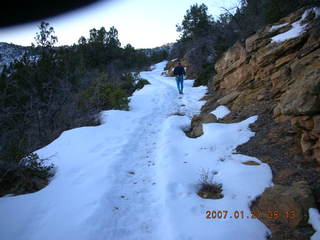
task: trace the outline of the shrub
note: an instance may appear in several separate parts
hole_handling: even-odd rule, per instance
[[[201,71],[199,75],[196,79],[193,84],[193,87],[202,86],[200,85],[206,86],[211,79],[213,78],[214,72],[212,65],[213,64],[206,64],[202,65],[203,70]]]
[[[40,159],[38,155],[33,153],[25,155],[19,162],[5,161],[0,161],[0,196],[3,196],[7,194],[21,194],[33,192],[40,190],[48,184],[49,180],[54,174],[53,170],[54,166],[52,165],[45,165],[44,162],[48,159]]]
[[[49,165],[45,165],[44,162],[49,159],[40,159],[38,155],[34,153],[31,153],[23,157],[19,163],[19,167],[20,166],[24,168],[29,172],[31,173],[31,175],[37,176],[42,178],[47,179],[53,176],[53,174],[52,170],[54,167],[54,165],[53,164]]]
[[[135,89],[141,89],[146,85],[151,84],[145,79],[139,79],[137,83],[135,85]]]
[[[201,174],[200,175],[200,187],[198,193],[197,193],[200,197],[208,199],[218,199],[223,198],[222,189],[222,184],[218,184],[213,181],[214,177],[217,173],[218,172],[211,172],[208,170],[202,170]]]
[[[129,104],[128,96],[125,90],[120,87],[122,86],[118,85],[114,85],[110,83],[106,83],[106,84],[101,85],[99,89],[99,97],[101,101],[102,106],[109,108],[124,109],[128,109],[128,102]]]
[[[128,95],[131,95],[135,90],[135,86],[134,86],[137,79],[139,75],[138,73],[131,73],[130,72],[122,74],[120,79],[121,81],[121,87],[126,91]]]

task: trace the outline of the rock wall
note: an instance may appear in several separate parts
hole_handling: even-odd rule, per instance
[[[251,36],[243,42],[238,42],[221,57],[217,62],[215,66],[218,73],[214,80],[213,92],[220,91],[224,94],[239,92],[237,99],[233,104],[235,106],[240,103],[251,104],[255,101],[261,101],[266,97],[270,97],[274,100],[273,117],[276,121],[291,120],[292,127],[297,131],[301,131],[301,148],[306,158],[320,162],[320,76],[320,33],[319,29],[320,21],[317,17],[317,10],[307,9],[309,10],[302,9],[281,20],[279,23],[265,27],[257,33]],[[302,32],[298,36],[282,41],[276,41],[279,39],[292,36],[294,32],[300,30],[298,27],[291,27],[301,23]],[[253,98],[248,103],[248,94]]]
[[[202,133],[202,123],[217,122],[210,112],[220,105],[227,105],[233,112],[222,121],[227,122],[239,121],[253,115],[259,115],[258,121],[250,126],[257,134],[249,142],[239,147],[237,152],[257,157],[271,166],[273,173],[275,186],[267,189],[263,195],[253,203],[252,209],[261,212],[275,209],[279,211],[292,210],[298,215],[289,222],[288,219],[268,220],[264,218],[260,218],[273,232],[271,239],[309,239],[313,232],[312,228],[308,224],[308,207],[320,207],[320,71],[320,8],[303,8],[282,19],[277,23],[265,27],[245,40],[238,42],[222,55],[215,64],[217,74],[209,85],[209,93],[205,98],[207,102],[202,109],[202,113],[193,118],[190,130],[187,134],[191,137],[199,137]]]

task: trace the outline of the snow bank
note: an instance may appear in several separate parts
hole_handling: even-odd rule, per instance
[[[254,158],[234,153],[236,146],[246,142],[255,134],[249,130],[248,125],[258,119],[254,116],[240,123],[228,124],[213,123],[203,124],[204,134],[196,139],[187,138],[182,130],[190,123],[190,119],[185,117],[173,116],[166,120],[165,126],[162,131],[157,156],[160,164],[158,174],[158,186],[162,197],[163,205],[165,206],[163,224],[167,224],[167,229],[163,234],[163,239],[173,240],[180,239],[203,239],[232,240],[236,239],[243,240],[247,239],[264,240],[270,232],[258,219],[252,219],[249,207],[252,201],[263,192],[265,188],[271,186],[272,175],[269,166]],[[215,183],[222,184],[224,198],[220,199],[203,199],[196,194],[199,189],[199,179],[202,170],[218,173],[214,176]],[[207,211],[227,211],[227,218],[210,219],[206,218]],[[261,164],[257,166],[249,166],[241,163],[252,160]],[[236,210],[244,213],[243,218],[235,219]]]
[[[217,107],[215,110],[214,109],[211,113],[217,117],[217,119],[221,119],[228,115],[230,112],[230,111],[227,107],[223,106],[221,106]]]
[[[309,211],[309,219],[308,223],[312,225],[315,231],[316,231],[311,238],[311,240],[320,240],[320,215],[318,210],[314,208],[310,208]]]
[[[305,28],[306,24],[302,25],[301,24],[301,20],[292,23],[292,28],[286,32],[285,32],[281,34],[275,35],[277,36],[272,37],[272,42],[281,42],[294,38],[298,37],[299,35],[305,31]]]
[[[301,35],[306,29],[307,24],[304,24],[302,25],[303,20],[309,15],[309,13],[313,11],[315,13],[316,17],[319,17],[320,15],[320,8],[316,7],[315,8],[307,9],[303,14],[300,20],[297,21],[291,24],[292,28],[289,30],[283,33],[277,35],[271,38],[272,42],[282,42],[290,39],[295,38]],[[276,29],[280,27],[282,27],[282,25],[276,25],[278,26],[274,26],[270,29]]]
[[[281,28],[288,25],[288,23],[284,23],[284,24],[275,25],[270,28],[269,32],[271,32]]]
[[[320,15],[320,7],[312,7],[314,8],[307,9],[302,16],[302,20],[303,20],[312,12],[314,12],[316,18],[318,18]]]

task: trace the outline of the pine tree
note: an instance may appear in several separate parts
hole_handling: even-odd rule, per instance
[[[40,31],[36,33],[36,35],[35,40],[37,45],[43,47],[47,48],[48,47],[53,47],[53,46],[58,40],[57,36],[53,35],[55,32],[53,27],[50,27],[50,24],[47,22],[42,21],[38,27]]]
[[[204,4],[199,5],[194,3],[186,13],[183,20],[181,25],[178,24],[176,25],[177,31],[182,33],[181,36],[181,40],[186,40],[194,38],[203,36],[209,33],[210,29],[210,23],[212,19],[212,16],[207,13],[208,9],[206,5]]]

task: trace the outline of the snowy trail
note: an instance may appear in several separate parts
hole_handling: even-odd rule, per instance
[[[204,124],[204,135],[196,139],[189,139],[182,130],[188,127],[192,116],[199,112],[204,102],[197,101],[205,94],[206,87],[191,88],[193,81],[185,81],[185,96],[179,97],[174,79],[160,76],[166,63],[162,62],[156,65],[153,71],[140,73],[142,77],[148,80],[151,84],[134,93],[130,102],[130,111],[111,110],[102,113],[103,125],[95,127],[85,127],[66,131],[57,140],[36,152],[42,157],[54,156],[49,160],[57,166],[57,174],[47,187],[38,192],[19,196],[0,198],[0,240],[38,240],[42,239],[113,240],[123,239],[132,240],[197,240],[201,238],[222,240],[233,239],[253,240],[266,239],[267,228],[259,221],[248,217],[249,205],[254,198],[263,192],[264,188],[271,185],[271,172],[269,166],[262,163],[257,166],[245,166],[242,162],[252,160],[261,163],[258,159],[232,153],[236,146],[249,140],[253,133],[247,128],[256,118],[252,117],[240,123],[232,124]],[[202,168],[217,172],[216,181],[223,184],[224,198],[215,200],[202,199],[196,194],[198,186],[199,172]],[[220,219],[205,219],[207,210],[246,211],[245,219]],[[185,116],[176,116],[177,111]]]
[[[103,212],[105,213],[102,220],[98,222],[102,225],[97,227],[95,236],[101,235],[101,239],[148,239],[152,238],[161,239],[160,231],[158,237],[155,231],[158,227],[158,219],[160,215],[160,209],[157,202],[159,198],[159,193],[154,191],[156,170],[155,153],[156,145],[158,141],[162,123],[173,110],[174,104],[166,104],[165,101],[171,98],[176,99],[176,90],[169,84],[160,82],[150,76],[149,77],[147,72],[145,77],[152,83],[154,79],[158,91],[152,92],[150,101],[153,103],[149,111],[141,117],[140,114],[134,121],[139,123],[127,138],[127,143],[123,146],[118,158],[110,168],[114,170],[114,177],[112,183],[108,183],[113,187],[104,194],[104,201],[93,217],[93,220]],[[110,204],[115,207],[106,209]]]

